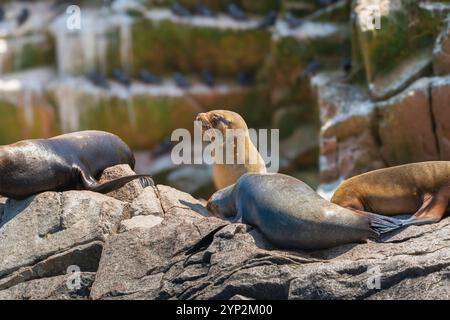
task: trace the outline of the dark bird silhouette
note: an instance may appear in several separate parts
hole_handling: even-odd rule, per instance
[[[89,81],[93,84],[97,86],[105,89],[109,89],[110,87],[108,82],[104,76],[99,73],[95,71],[90,71],[86,76]]]
[[[302,80],[309,76],[313,75],[316,73],[320,66],[320,64],[318,61],[314,60],[313,60],[309,62],[304,69],[302,75],[299,77],[301,81]]]
[[[255,81],[254,74],[251,73],[246,71],[240,71],[237,79],[238,83],[245,86],[249,85],[253,85]]]
[[[201,74],[201,78],[202,82],[208,86],[209,87],[214,87],[215,83],[215,80],[213,74],[206,69],[204,69]]]
[[[5,16],[5,9],[4,11],[3,7],[0,6],[0,22],[2,22],[4,20]]]
[[[344,57],[342,60],[341,65],[342,63],[342,68],[347,74],[351,72],[352,68],[352,61],[351,57]]]
[[[23,8],[17,17],[17,22],[18,26],[20,26],[27,21],[30,15],[30,12],[28,8]]]
[[[298,18],[290,12],[288,12],[285,17],[286,23],[287,21],[288,26],[290,29],[294,29],[298,27],[304,23],[303,19]]]
[[[243,21],[247,20],[247,16],[245,12],[240,7],[233,3],[229,3],[228,6],[228,14],[235,20],[239,21]]]
[[[181,88],[187,88],[191,86],[191,85],[189,81],[182,73],[178,72],[177,72],[174,77],[174,80],[177,86]]]
[[[178,2],[174,2],[171,7],[171,9],[172,13],[180,17],[191,17],[191,14],[189,10]]]
[[[200,16],[214,18],[212,17],[216,17],[216,13],[211,10],[207,5],[203,4],[198,4],[195,8],[195,14],[196,14]]]
[[[318,0],[316,1],[318,5],[323,6],[327,6],[335,3],[339,1],[340,0]]]
[[[276,24],[278,14],[274,11],[271,11],[258,23],[257,28],[258,29],[262,29],[267,28],[272,26]]]
[[[152,73],[147,70],[140,70],[139,75],[139,79],[143,82],[149,84],[161,84],[161,78]]]
[[[127,72],[121,69],[117,69],[114,69],[112,73],[113,78],[118,82],[126,86],[130,86],[131,82],[130,78]]]

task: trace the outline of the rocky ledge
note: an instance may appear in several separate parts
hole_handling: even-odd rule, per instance
[[[327,250],[308,252],[281,251],[271,246],[255,228],[242,224],[230,224],[213,217],[207,217],[207,212],[201,202],[187,194],[166,186],[158,185],[144,188],[136,181],[111,194],[103,195],[85,191],[49,192],[21,201],[0,199],[0,299],[450,299],[450,219],[445,219],[438,224],[405,229],[387,238],[381,243],[350,244]],[[118,166],[106,170],[102,180],[133,173],[128,166]],[[204,246],[192,252],[191,248],[203,239]]]

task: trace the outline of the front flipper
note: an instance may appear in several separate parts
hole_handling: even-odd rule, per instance
[[[403,226],[417,225],[421,225],[435,223],[440,221],[445,213],[449,202],[448,195],[449,191],[448,188],[443,188],[435,194],[425,193],[423,197],[423,203],[420,209],[412,216],[409,219],[403,220]]]
[[[79,168],[75,170],[79,172],[82,184],[85,189],[91,191],[105,194],[120,188],[126,184],[136,179],[140,179],[142,184],[143,188],[150,186],[154,186],[154,183],[150,175],[134,175],[122,177],[109,181],[103,183],[99,183],[95,178],[89,175],[86,171]]]

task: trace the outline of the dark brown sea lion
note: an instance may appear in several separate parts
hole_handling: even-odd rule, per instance
[[[450,196],[450,161],[429,161],[398,166],[376,170],[353,177],[343,182],[336,190],[331,201],[335,204],[361,212],[372,212],[383,215],[413,214],[411,218],[406,220],[396,220],[401,221],[398,227],[439,222],[447,210]]]
[[[378,230],[391,226],[390,218],[373,214],[361,214],[326,201],[307,185],[298,179],[282,174],[256,174],[248,173],[239,178],[236,184],[216,192],[208,202],[207,207],[212,214],[219,217],[243,222],[258,228],[267,239],[280,248],[305,249],[319,249],[328,248],[347,243],[361,242],[369,238],[378,238]]]
[[[135,160],[130,148],[118,137],[110,133],[98,131],[83,131],[62,135],[48,139],[25,140],[13,144],[0,147],[0,196],[16,199],[22,199],[41,192],[49,191],[88,190],[103,193],[107,193],[118,188],[135,179],[141,178],[144,185],[153,184],[149,175],[136,175],[123,177],[101,184],[97,180],[103,170],[114,165],[127,164],[134,168]]]

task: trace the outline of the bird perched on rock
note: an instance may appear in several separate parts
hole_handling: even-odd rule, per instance
[[[189,10],[178,2],[174,2],[171,7],[171,12],[177,16],[187,18],[187,17],[191,17],[191,14]]]
[[[245,86],[249,85],[253,85],[255,80],[253,74],[249,72],[245,71],[240,71],[237,79],[238,83]]]
[[[198,4],[195,8],[195,14],[196,14],[203,17],[207,17],[211,18],[216,17],[216,13],[211,10],[207,5],[203,4]]]
[[[314,60],[313,60],[309,62],[304,69],[301,76],[298,78],[301,80],[305,79],[307,77],[315,74],[319,68],[320,67],[320,63],[318,61]]]
[[[187,88],[191,86],[191,85],[189,81],[182,73],[178,72],[177,72],[174,77],[174,80],[177,86],[181,88]]]
[[[144,69],[139,71],[139,79],[143,82],[149,84],[160,84],[161,82],[161,78],[152,73],[147,70]]]
[[[90,71],[86,76],[88,80],[90,80],[91,83],[97,86],[105,89],[109,89],[110,87],[108,82],[104,76],[99,73],[95,71]]]
[[[243,21],[247,20],[247,16],[245,12],[240,7],[233,3],[229,3],[227,8],[228,12],[229,15],[235,20],[239,21]]]
[[[278,14],[274,11],[270,11],[258,24],[256,28],[258,29],[262,29],[273,26],[276,23]]]
[[[285,17],[285,20],[287,24],[290,29],[294,29],[300,26],[304,22],[303,19],[298,18],[293,14],[290,12],[288,12]]]
[[[18,26],[20,26],[27,21],[30,15],[30,12],[28,8],[23,8],[17,17],[17,22]]]
[[[343,69],[346,74],[350,73],[352,68],[352,61],[351,57],[347,57],[349,56],[343,58],[341,64]]]
[[[214,87],[215,83],[215,80],[213,74],[206,69],[204,69],[203,71],[202,69],[201,78],[202,82],[208,86],[209,87]]]
[[[117,69],[114,69],[112,73],[113,78],[118,82],[126,86],[130,86],[131,82],[130,78],[127,72],[121,69]]]

